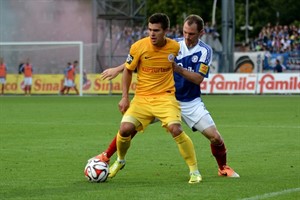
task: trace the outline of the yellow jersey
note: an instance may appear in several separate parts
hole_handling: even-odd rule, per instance
[[[157,96],[174,94],[175,90],[172,64],[180,49],[179,43],[172,39],[166,38],[166,44],[162,47],[157,47],[152,44],[149,37],[146,37],[136,42],[131,46],[129,54],[125,64],[126,68],[133,71],[136,69],[137,71],[137,83],[136,88],[135,95],[140,96]]]

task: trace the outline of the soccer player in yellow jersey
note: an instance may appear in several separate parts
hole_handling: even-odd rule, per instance
[[[212,50],[210,46],[206,44],[200,39],[204,32],[204,21],[200,16],[192,14],[187,17],[184,21],[183,30],[183,37],[174,39],[180,44],[180,52],[175,61],[178,65],[173,65],[174,69],[174,77],[176,90],[175,95],[181,106],[181,115],[183,120],[193,131],[197,131],[203,134],[210,142],[211,152],[217,161],[218,169],[218,175],[224,177],[229,177],[238,178],[239,176],[227,163],[227,150],[225,146],[225,143],[214,122],[211,115],[205,107],[201,97],[200,85],[204,78],[208,78],[209,70],[212,60]],[[111,156],[117,151],[116,142],[116,137],[114,137],[106,150],[100,154],[94,157],[103,161],[109,163]],[[125,64],[121,64],[120,66],[107,69],[101,74],[102,79],[106,79],[110,80],[116,77],[125,68]],[[132,139],[136,134],[131,134]]]
[[[132,45],[124,68],[122,80],[122,98],[119,103],[119,109],[123,115],[121,122],[120,128],[117,135],[117,153],[118,157],[116,162],[110,168],[110,177],[114,177],[119,170],[125,165],[125,156],[130,146],[131,138],[131,134],[136,131],[142,131],[156,118],[162,122],[162,126],[166,128],[171,134],[178,146],[181,155],[189,167],[190,175],[189,183],[199,183],[202,179],[198,169],[194,146],[191,140],[182,129],[181,122],[181,112],[179,104],[175,97],[175,90],[172,64],[179,51],[179,44],[175,41],[165,37],[170,24],[168,16],[162,13],[156,13],[149,17],[148,22],[148,26],[149,36],[138,41]],[[130,103],[128,92],[132,79],[132,72],[137,69],[137,83],[135,96]]]

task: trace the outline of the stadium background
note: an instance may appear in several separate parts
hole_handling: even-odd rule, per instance
[[[83,41],[83,69],[88,78],[88,82],[82,82],[83,91],[87,94],[105,94],[120,93],[120,78],[116,78],[117,83],[100,80],[98,74],[108,67],[117,66],[124,61],[130,46],[134,41],[145,35],[145,21],[151,12],[166,12],[170,17],[175,32],[185,16],[191,13],[201,13],[207,24],[207,33],[202,39],[213,47],[214,51],[213,63],[211,69],[211,74],[238,72],[236,81],[226,74],[222,76],[227,77],[227,82],[239,82],[244,71],[238,71],[239,66],[247,63],[253,66],[249,72],[255,74],[249,77],[258,77],[262,74],[272,72],[272,67],[276,58],[280,57],[285,65],[293,63],[293,67],[288,68],[284,75],[272,75],[273,84],[279,86],[270,91],[276,93],[300,93],[299,78],[300,66],[299,49],[292,54],[272,54],[269,58],[270,68],[264,68],[265,51],[251,50],[251,43],[255,38],[255,34],[258,35],[257,31],[271,19],[273,23],[294,23],[299,26],[297,19],[289,19],[286,15],[278,17],[279,11],[276,11],[276,6],[269,8],[273,15],[261,16],[261,21],[253,23],[255,12],[252,7],[259,1],[250,1],[250,5],[245,1],[190,1],[188,5],[183,4],[182,1],[168,1],[142,0],[138,1],[132,0],[29,0],[14,0],[8,1],[0,0],[0,28],[1,32],[0,42],[67,41]],[[56,94],[63,83],[63,70],[67,63],[79,59],[79,46],[65,45],[29,45],[5,46],[1,45],[0,53],[4,58],[8,67],[7,88],[8,94],[22,94],[22,75],[18,75],[18,65],[29,57],[34,67],[34,81],[33,94]],[[224,49],[222,44],[224,28],[235,32],[232,36],[227,35],[228,43],[234,43],[233,52],[224,52],[228,45]],[[241,20],[245,23],[245,9],[249,9],[249,23],[255,29],[247,34],[240,30]],[[237,14],[228,13],[230,19],[226,28],[222,23],[224,19],[222,12],[225,6]],[[174,19],[174,11],[170,12],[170,6],[165,5],[171,2],[175,9],[182,8],[181,15]],[[212,11],[214,2],[216,3],[215,26],[209,25],[212,21]],[[245,90],[235,90],[232,86],[220,93],[235,93],[239,91],[245,94]],[[224,67],[223,55],[232,60],[230,67]],[[194,7],[195,2],[202,5],[208,9],[200,8],[198,12]],[[94,89],[90,91],[83,89],[92,83]],[[281,1],[271,1],[278,5]],[[298,1],[290,1],[296,6]],[[249,33],[249,38],[243,38],[244,33],[246,37]],[[235,26],[229,27],[233,21]],[[77,77],[77,85],[81,84]],[[210,93],[211,89],[203,92]],[[80,74],[81,80],[84,74]],[[270,2],[265,0],[266,5]],[[259,93],[259,90],[254,92]]]

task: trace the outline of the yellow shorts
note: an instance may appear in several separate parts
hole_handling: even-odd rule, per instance
[[[174,96],[166,95],[168,96],[154,97],[141,97],[135,96],[131,101],[129,109],[124,114],[121,122],[130,122],[136,125],[136,131],[142,131],[156,118],[162,122],[162,127],[166,127],[171,124],[177,123],[181,124],[181,111],[179,103]]]

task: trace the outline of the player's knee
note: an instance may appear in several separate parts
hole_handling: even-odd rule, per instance
[[[173,137],[175,137],[179,135],[183,132],[182,128],[180,124],[172,124],[168,126],[168,129],[170,133],[171,133]]]
[[[211,143],[217,145],[222,143],[222,139],[219,137],[212,137],[210,140]]]
[[[215,134],[214,133],[210,139],[210,142],[213,144],[217,145],[222,143],[223,141],[222,137],[221,136],[217,131]]]
[[[211,143],[217,145],[222,143],[223,141],[223,140],[220,134],[216,128],[207,128],[209,129],[205,129],[203,132],[204,135],[209,139]]]
[[[122,124],[121,122],[120,130],[120,134],[122,137],[126,137],[131,136],[135,131],[136,133],[135,126],[135,125],[131,123],[127,122],[123,122]]]

